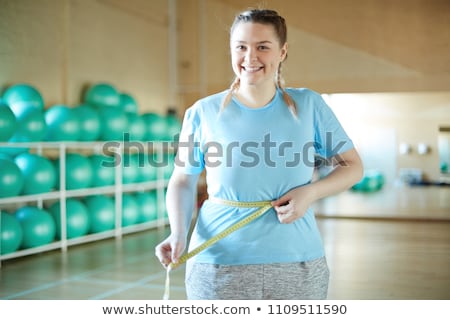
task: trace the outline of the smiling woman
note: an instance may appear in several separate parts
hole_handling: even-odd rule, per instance
[[[311,205],[318,200],[348,188],[361,179],[362,169],[361,162],[352,142],[331,110],[319,94],[304,88],[284,88],[280,67],[286,58],[288,49],[285,19],[272,10],[250,10],[237,15],[231,28],[230,37],[231,62],[235,77],[230,89],[201,99],[186,111],[180,136],[176,165],[168,185],[166,201],[172,234],[155,248],[159,260],[169,271],[187,260],[186,273],[186,289],[188,299],[323,299],[327,297],[329,275],[324,248]],[[183,256],[194,209],[194,199],[198,178],[204,169],[207,173],[206,178],[209,199],[202,203],[189,245],[189,252]],[[319,180],[312,182],[315,153],[335,164],[331,173]],[[269,204],[266,212],[242,227],[236,228],[259,211],[253,205],[261,202]],[[210,241],[225,233],[218,241]],[[214,161],[221,155],[224,161]]]

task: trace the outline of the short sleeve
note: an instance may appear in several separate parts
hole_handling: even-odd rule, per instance
[[[201,149],[201,125],[199,112],[195,105],[186,110],[182,124],[182,126],[178,142],[175,163],[175,169],[180,170],[187,174],[198,174],[202,172],[205,166],[203,153]]]
[[[347,151],[353,148],[354,144],[347,134],[334,113],[319,94],[316,94],[315,99],[315,103],[316,103],[314,119],[315,140],[315,151],[321,156],[325,158],[329,158]]]

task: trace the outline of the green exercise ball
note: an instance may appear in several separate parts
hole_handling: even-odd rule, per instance
[[[44,112],[40,110],[35,108],[30,107],[28,108],[24,108],[21,113],[16,113],[17,125],[16,130],[13,136],[22,136],[26,137],[29,141],[33,142],[38,141],[42,141],[46,135],[47,131],[47,125],[45,119]]]
[[[126,131],[127,134],[128,132],[128,140],[131,141],[141,141],[145,140],[147,132],[146,122],[145,121],[140,115],[133,113],[127,112],[128,127]]]
[[[377,170],[366,170],[364,173],[363,178],[351,188],[352,190],[361,192],[365,192],[369,193],[374,192],[381,190],[384,184],[384,177],[382,173]]]
[[[23,83],[18,83],[7,88],[3,94],[2,97],[6,104],[12,109],[15,114],[22,113],[22,109],[25,109],[30,107],[38,109],[39,111],[43,111],[44,107],[44,101],[41,94],[38,89],[33,86],[29,84]]]
[[[74,108],[73,107],[73,111],[77,114],[79,121],[80,130],[80,134],[78,138],[79,141],[95,141],[99,138],[101,130],[101,124],[100,117],[97,110],[89,105],[85,104],[81,104]]]
[[[88,210],[86,206],[80,201],[75,199],[69,198],[71,199],[66,199],[66,238],[69,239],[75,238],[88,234],[90,224]],[[48,211],[52,216],[55,221],[56,225],[56,238],[61,240],[61,202],[57,201],[51,205],[48,209]]]
[[[84,102],[92,105],[98,107],[102,106],[111,107],[118,107],[120,103],[120,95],[117,90],[114,86],[108,83],[99,83],[89,87],[84,96]]]
[[[153,181],[157,180],[157,173],[158,167],[157,169],[156,164],[153,160],[153,154],[141,153],[140,156],[140,160],[138,170],[138,175],[137,182],[146,182]]]
[[[120,105],[121,109],[128,113],[138,114],[138,105],[136,101],[133,96],[127,93],[122,93],[118,96],[120,96]]]
[[[168,134],[168,125],[165,117],[159,114],[150,112],[142,115],[142,118],[145,120],[147,128],[146,140],[153,141],[162,141],[167,140]]]
[[[115,206],[114,202],[111,198],[104,195],[92,195],[94,196],[89,196],[84,199],[84,203],[87,207],[89,216],[90,224],[89,233],[96,233],[111,230],[115,227]]]
[[[20,194],[24,185],[24,178],[20,169],[14,161],[10,159],[4,158],[0,158],[0,198],[5,197],[12,197],[16,196]]]
[[[108,156],[100,154],[95,154],[88,157],[91,164],[92,170],[92,182],[91,186],[94,187],[108,186],[114,184],[115,178],[115,158],[111,156]]]
[[[40,155],[34,154],[24,153],[17,156],[14,161],[21,171],[24,178],[24,182],[22,194],[35,194],[49,192],[55,187],[57,174],[53,163],[48,159]]]
[[[139,208],[140,208],[139,212],[139,216],[138,223],[142,223],[157,220],[158,216],[158,207],[157,194],[155,190],[150,191],[135,193],[135,197]]]
[[[180,135],[181,127],[182,125],[180,120],[174,115],[170,114],[166,116],[167,128],[168,126],[167,133],[167,140],[172,141],[178,141],[179,133]]]
[[[140,209],[138,203],[136,199],[133,195],[127,194],[123,194],[122,197],[122,226],[126,227],[127,226],[133,225],[139,222],[139,220],[140,214],[139,216]]]
[[[0,253],[2,255],[14,252],[19,248],[22,242],[23,237],[23,233],[22,228],[20,224],[14,215],[5,212],[1,212],[0,235]]]
[[[40,246],[51,243],[55,239],[56,231],[56,225],[51,215],[45,210],[29,206],[20,208],[16,211],[15,216],[20,223],[23,231],[23,240],[21,244],[21,248],[26,249]]]
[[[134,153],[133,154],[125,153],[124,155],[123,153],[122,163],[123,167],[122,174],[122,182],[125,184],[134,183],[138,181],[139,177],[139,170],[140,162],[143,162],[142,158],[142,154]]]
[[[101,120],[101,125],[100,140],[107,141],[111,140],[120,141],[124,140],[124,134],[128,129],[128,119],[126,113],[119,108],[106,107],[104,106],[98,108],[99,115]]]
[[[91,186],[92,182],[93,171],[90,160],[89,161],[88,157],[81,154],[75,153],[66,154],[65,186],[66,190],[70,190],[88,188]],[[60,181],[61,183],[60,171],[61,159],[56,159],[56,165],[58,176],[57,187],[60,188]]]
[[[16,129],[16,125],[17,121],[15,115],[11,109],[4,103],[0,100],[0,142],[4,142],[9,140],[13,135]]]
[[[80,122],[77,113],[67,106],[63,105],[54,105],[45,111],[45,120],[47,127],[46,141],[77,141],[81,133],[80,128]]]

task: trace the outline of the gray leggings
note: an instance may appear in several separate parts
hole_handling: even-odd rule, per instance
[[[325,257],[305,262],[245,265],[221,265],[202,263],[188,262],[186,270],[186,284],[187,298],[191,300],[276,300],[304,300],[308,299],[317,300],[327,298],[329,278],[329,271]]]

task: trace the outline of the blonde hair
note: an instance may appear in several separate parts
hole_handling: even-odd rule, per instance
[[[262,9],[251,9],[253,10],[248,10],[241,13],[236,16],[230,30],[230,35],[239,23],[246,22],[258,23],[272,25],[274,28],[280,44],[283,45],[287,42],[287,29],[285,19],[276,12],[277,11]],[[280,62],[274,81],[276,85],[283,93],[283,99],[293,115],[297,117],[297,107],[291,96],[286,92],[283,78],[281,74],[282,67],[281,69],[282,62]],[[240,81],[239,77],[236,77],[230,86],[230,88],[224,98],[221,105],[221,110],[223,110],[230,102],[234,92],[239,89]]]

